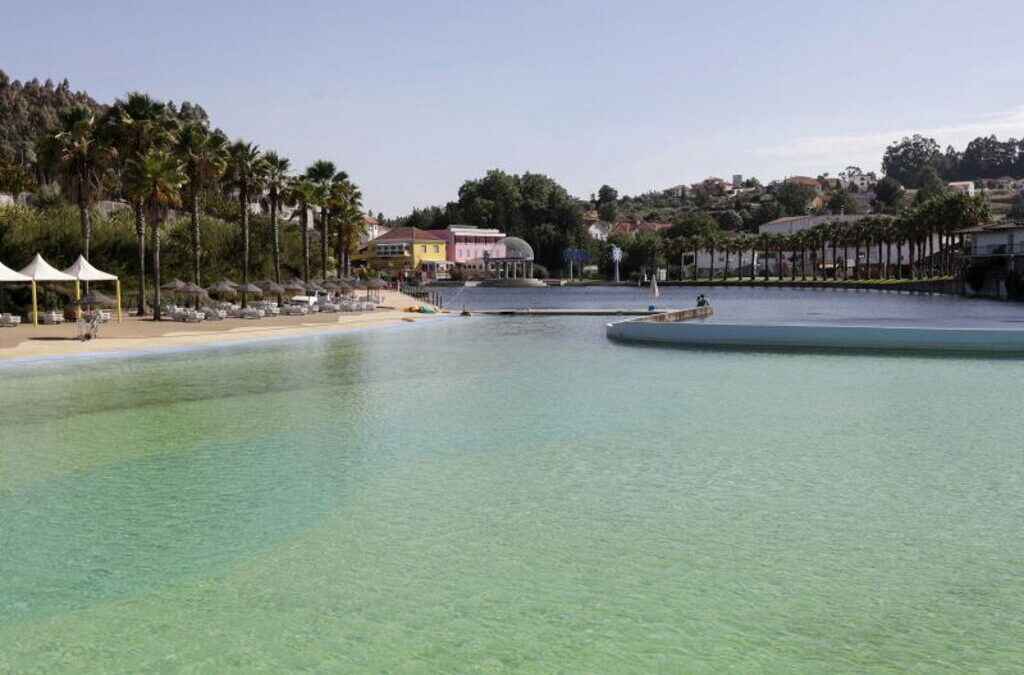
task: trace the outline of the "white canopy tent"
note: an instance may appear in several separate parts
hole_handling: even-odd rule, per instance
[[[19,273],[9,268],[2,263],[0,263],[0,283],[27,283],[31,281],[29,277]]]
[[[73,265],[63,271],[74,278],[79,282],[83,282],[114,281],[116,285],[116,291],[117,321],[122,322],[121,295],[121,290],[118,276],[97,269],[86,260],[83,255],[80,255]],[[80,286],[76,283],[76,299],[80,299]]]
[[[2,263],[0,263],[0,283],[27,283],[31,281],[31,278],[25,275],[11,269]]]
[[[20,271],[22,275],[26,276],[32,285],[33,325],[38,325],[37,283],[46,281],[51,282],[78,282],[74,276],[58,270],[47,263],[38,252],[32,262]]]

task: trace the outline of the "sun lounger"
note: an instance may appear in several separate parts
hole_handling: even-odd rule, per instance
[[[16,327],[20,325],[22,317],[8,313],[4,313],[0,315],[0,327]]]
[[[204,307],[202,310],[206,320],[213,320],[215,321],[224,319],[228,317],[227,311],[214,307]]]
[[[62,324],[65,320],[61,313],[54,311],[50,311],[48,312],[43,312],[40,316],[40,321],[45,325]]]

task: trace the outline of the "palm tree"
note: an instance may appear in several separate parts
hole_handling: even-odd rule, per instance
[[[144,155],[152,148],[166,149],[172,144],[177,122],[169,115],[165,104],[139,92],[131,92],[123,99],[118,99],[105,115],[101,125],[104,138],[117,149],[123,174],[126,170],[127,163]],[[138,315],[145,315],[145,210],[140,200],[131,198],[138,249],[139,277]]]
[[[203,189],[222,175],[226,167],[228,140],[220,130],[212,132],[205,126],[196,122],[186,122],[180,127],[176,149],[176,153],[181,160],[188,180],[184,194],[190,214],[193,257],[193,280],[196,285],[202,286],[201,273],[201,233],[199,205]]]
[[[116,158],[116,150],[103,143],[97,132],[97,122],[92,112],[83,107],[76,107],[60,116],[60,126],[43,139],[41,157],[43,165],[54,172],[63,190],[78,206],[82,238],[82,254],[87,260],[90,254],[91,232],[91,210],[99,199],[104,175]]]
[[[362,211],[362,194],[342,171],[339,178],[332,185],[332,193],[335,198],[335,213],[339,226],[337,241],[338,275],[350,274],[350,264],[351,256],[355,251],[359,236],[366,232],[366,223]]]
[[[319,189],[321,208],[320,213],[321,237],[321,278],[326,278],[327,272],[328,247],[330,228],[331,202],[331,184],[337,174],[337,169],[332,162],[325,160],[318,160],[306,169],[306,178],[316,185]]]
[[[280,235],[278,220],[278,211],[287,190],[290,164],[288,159],[280,156],[274,152],[267,152],[264,157],[267,165],[266,186],[270,210],[270,217],[274,258],[275,281],[281,284]]]
[[[154,295],[154,320],[161,320],[160,295],[160,230],[167,217],[169,207],[179,203],[181,186],[189,180],[184,166],[177,157],[165,151],[152,148],[141,157],[130,160],[126,167],[126,182],[128,193],[143,206],[151,231],[151,247]]]
[[[304,283],[308,283],[310,279],[310,251],[308,214],[311,208],[317,204],[318,198],[318,191],[316,186],[305,177],[292,179],[288,185],[288,199],[295,204],[299,214],[302,246],[302,256],[303,260],[302,267]]]
[[[728,234],[723,234],[721,238],[721,245],[723,248],[725,253],[725,257],[722,278],[723,282],[727,280],[728,276],[730,257],[730,250],[732,246],[732,241]]]
[[[225,175],[225,183],[237,193],[240,209],[240,223],[243,235],[242,285],[249,284],[250,262],[250,205],[251,197],[257,194],[262,188],[268,171],[266,162],[257,145],[239,140],[230,145],[228,152],[228,159]],[[242,292],[241,301],[243,307],[247,306],[247,294]]]

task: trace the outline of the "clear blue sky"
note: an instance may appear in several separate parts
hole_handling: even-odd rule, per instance
[[[849,162],[876,169],[886,141],[919,129],[942,142],[960,144],[979,133],[1024,136],[1024,45],[1019,2],[783,2],[557,1],[380,1],[92,2],[6,0],[0,29],[0,66],[13,78],[64,78],[106,103],[130,90],[144,90],[159,98],[202,103],[216,126],[288,156],[300,168],[320,157],[343,166],[363,189],[367,207],[390,216],[454,198],[461,182],[493,168],[547,173],[583,198],[606,182],[629,194],[733,172],[767,178],[841,170]]]

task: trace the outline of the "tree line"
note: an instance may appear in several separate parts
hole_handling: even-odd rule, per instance
[[[792,233],[740,233],[723,231],[712,217],[704,212],[692,212],[678,219],[665,231],[641,231],[633,237],[611,236],[608,243],[624,250],[623,266],[626,274],[637,273],[644,267],[664,266],[678,259],[680,278],[699,279],[698,257],[702,251],[711,254],[706,279],[725,279],[746,269],[750,280],[756,279],[757,269],[752,263],[756,253],[765,261],[769,258],[789,261],[789,275],[795,280],[798,267],[803,277],[826,279],[830,268],[834,279],[846,279],[847,261],[853,261],[852,278],[856,280],[871,278],[915,279],[958,273],[964,242],[960,230],[988,221],[989,211],[984,199],[948,190],[922,203],[905,208],[896,215],[871,215],[855,221],[831,221]],[[875,248],[879,263],[873,268],[861,264],[862,256]],[[603,252],[598,262],[606,274],[611,270],[611,255]],[[765,281],[771,273],[768,264],[762,263],[760,273]],[[784,278],[784,265],[778,264],[774,274],[780,281]],[[724,254],[724,264],[716,270],[716,254]]]
[[[188,212],[192,281],[203,286],[203,245],[204,211],[235,220],[241,232],[237,266],[243,286],[249,282],[251,266],[251,220],[254,203],[268,206],[273,279],[282,282],[280,215],[286,206],[298,215],[302,242],[301,275],[308,282],[311,275],[311,241],[314,225],[318,225],[319,273],[322,278],[329,274],[329,249],[333,246],[338,275],[350,272],[350,259],[364,225],[360,191],[346,173],[327,160],[316,161],[303,172],[293,175],[289,160],[274,152],[264,152],[256,144],[242,140],[230,141],[221,129],[211,129],[204,111],[193,105],[177,107],[134,91],[105,108],[76,104],[59,113],[55,123],[42,134],[34,149],[34,168],[40,183],[38,190],[44,198],[57,185],[60,197],[77,208],[80,231],[80,251],[87,259],[91,256],[94,210],[101,199],[121,199],[130,205],[134,230],[139,314],[146,313],[147,252],[152,284],[153,314],[160,315],[161,241],[170,210],[183,207]]]
[[[908,188],[921,188],[925,181],[929,167],[944,181],[959,181],[981,179],[992,179],[1007,176],[1018,178],[1024,177],[1024,139],[998,140],[994,135],[978,137],[969,142],[961,152],[950,145],[943,151],[935,139],[916,134],[888,145],[883,155],[882,166],[884,173]]]

